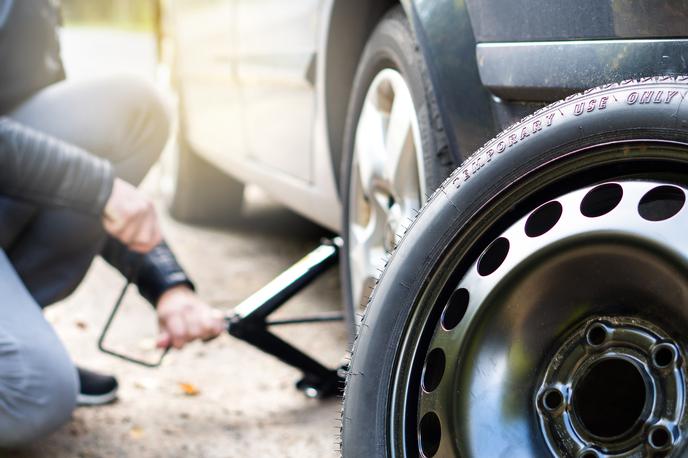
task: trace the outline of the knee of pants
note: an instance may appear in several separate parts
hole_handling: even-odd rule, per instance
[[[69,420],[76,405],[76,398],[78,390],[78,380],[76,370],[61,344],[52,342],[52,336],[44,340],[37,336],[37,342],[25,343],[8,335],[0,329],[0,448],[20,447],[42,438],[59,428]]]
[[[168,109],[155,87],[151,84],[141,79],[131,77],[121,78],[111,81],[111,91],[118,95],[122,110],[126,119],[121,120],[127,127],[125,131],[130,138],[121,145],[123,149],[119,151],[119,157],[112,157],[116,171],[120,166],[131,175],[132,164],[139,169],[147,171],[150,166],[157,161],[168,139],[170,128],[170,121]],[[137,178],[130,181],[138,181]]]

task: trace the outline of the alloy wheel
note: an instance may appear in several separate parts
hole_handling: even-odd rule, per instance
[[[392,251],[398,240],[398,236],[410,222],[425,201],[425,186],[423,164],[423,154],[418,119],[410,91],[401,74],[396,70],[387,68],[377,74],[366,95],[356,129],[350,182],[349,221],[349,239],[350,279],[354,304],[364,305],[388,253]]]

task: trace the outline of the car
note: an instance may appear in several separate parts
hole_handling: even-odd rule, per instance
[[[521,0],[402,0],[167,0],[163,7],[180,110],[179,168],[172,214],[186,221],[230,221],[240,216],[243,185],[253,183],[293,210],[343,236],[341,265],[344,300],[355,339],[342,412],[341,450],[345,457],[402,456],[573,456],[577,457],[679,455],[687,449],[688,244],[685,240],[688,145],[688,26],[688,2]]]
[[[386,253],[394,247],[396,236],[429,195],[454,168],[459,158],[451,157],[428,76],[402,8],[394,2],[332,2],[319,0],[279,1],[200,1],[172,0],[162,4],[163,19],[167,32],[174,85],[179,98],[180,148],[178,175],[170,211],[179,219],[194,222],[226,222],[239,218],[244,184],[256,184],[276,200],[326,228],[344,235],[348,242],[344,262],[345,299],[353,327],[360,304],[365,304]],[[384,142],[387,132],[385,122],[395,107],[392,130],[399,130],[388,141],[390,162],[382,149],[377,156],[353,152],[376,145],[364,145],[360,129],[372,131]],[[375,29],[379,36],[366,48]],[[389,25],[377,29],[381,20]],[[385,16],[393,9],[397,16]],[[370,108],[360,117],[363,106]]]

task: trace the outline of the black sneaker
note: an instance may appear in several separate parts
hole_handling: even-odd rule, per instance
[[[80,384],[80,391],[77,397],[77,404],[81,406],[91,406],[107,404],[113,402],[117,397],[118,383],[114,377],[100,374],[77,367]]]

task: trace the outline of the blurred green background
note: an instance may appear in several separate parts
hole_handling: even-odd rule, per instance
[[[156,0],[61,0],[65,25],[70,26],[104,26],[135,30],[152,30],[156,16]]]

